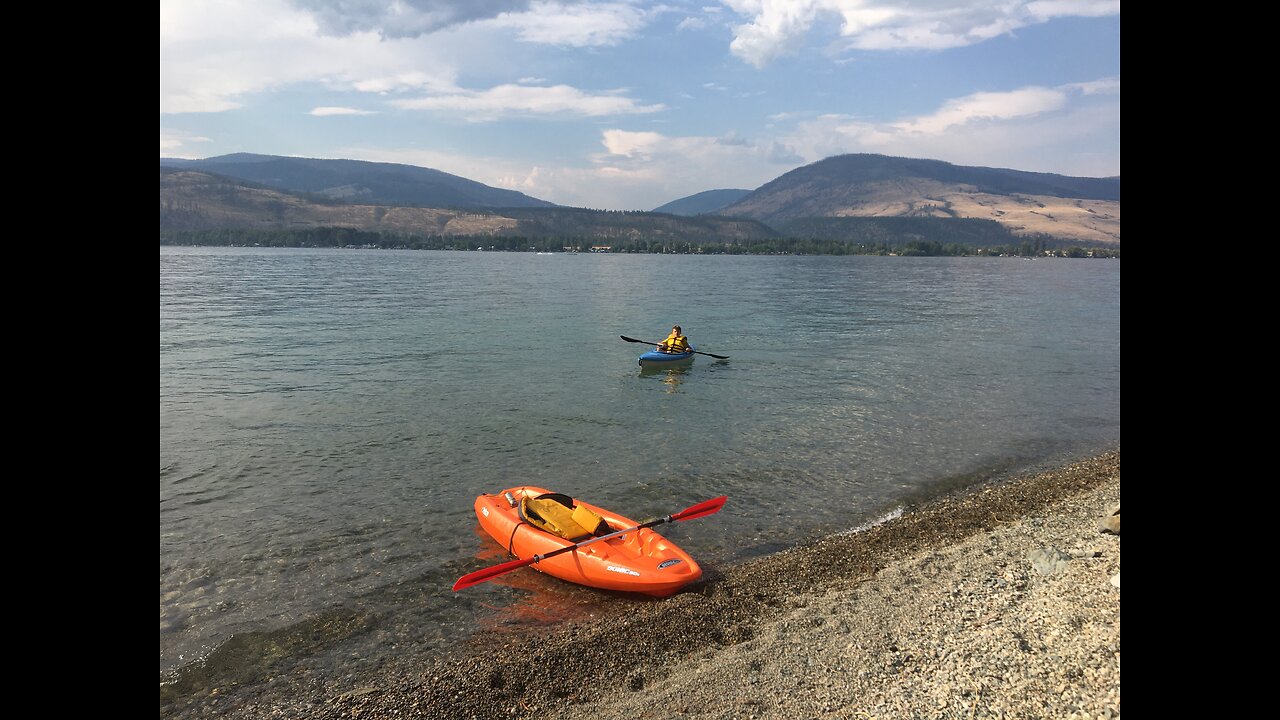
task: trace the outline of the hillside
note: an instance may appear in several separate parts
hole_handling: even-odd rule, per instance
[[[237,155],[198,161],[162,161],[160,172],[161,232],[172,233],[313,231],[328,228],[393,236],[540,239],[534,244],[559,247],[553,240],[562,239],[581,246],[607,245],[626,251],[670,251],[673,243],[701,246],[733,244],[732,252],[887,252],[909,244],[935,252],[951,252],[947,246],[1059,249],[1075,247],[1118,249],[1120,242],[1119,178],[1081,178],[872,155],[836,156],[785,174],[756,190],[714,190],[666,204],[663,212],[600,211],[555,206],[524,196],[422,168],[350,161],[312,161],[271,156]],[[332,185],[343,167],[369,171],[368,184],[388,183],[377,195],[409,198],[427,177],[446,176],[452,188],[482,188],[490,202],[514,196],[527,204],[510,207],[476,206],[459,202],[432,205],[360,201],[371,189],[344,196]],[[743,196],[727,208],[711,209],[737,193]],[[205,167],[236,171],[237,177],[198,168]],[[283,190],[272,183],[300,186],[300,190]],[[713,214],[679,215],[707,208]],[[240,175],[254,175],[265,180],[244,180]]]
[[[719,189],[707,191],[669,202],[652,210],[656,213],[664,213],[685,216],[692,216],[715,213],[725,207],[739,201],[752,191],[744,189]]]
[[[160,167],[160,230],[166,231],[247,230],[308,230],[333,227],[392,234],[428,236],[509,236],[533,238],[587,238],[596,244],[646,241],[657,242],[735,242],[776,237],[779,233],[753,220],[738,218],[684,218],[652,213],[603,211],[558,207],[479,210],[425,208],[316,202],[309,198],[223,176],[184,168]]]
[[[339,201],[366,204],[442,208],[516,207],[551,207],[555,205],[514,191],[491,187],[478,182],[436,170],[409,165],[348,160],[314,159],[240,153],[199,160],[160,159],[161,167],[195,170],[236,178],[280,190],[310,194]]]
[[[972,218],[992,220],[1020,235],[1048,234],[1061,239],[1098,244],[1120,243],[1120,178],[1085,178],[993,168],[959,166],[944,162],[862,154],[832,157],[782,175],[717,213],[721,215],[749,217],[781,229],[803,219],[854,217],[907,217]]]

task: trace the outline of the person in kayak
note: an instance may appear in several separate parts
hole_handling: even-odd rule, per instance
[[[657,350],[667,353],[684,353],[690,351],[690,346],[687,338],[683,334],[680,325],[675,325],[672,329],[670,335],[656,347]]]

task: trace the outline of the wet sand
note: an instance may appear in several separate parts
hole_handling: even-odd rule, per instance
[[[162,717],[325,718],[553,718],[603,720],[618,718],[1119,718],[1120,704],[1119,536],[1100,533],[1099,523],[1120,500],[1120,456],[1117,452],[984,486],[906,510],[900,517],[861,532],[843,534],[707,575],[694,589],[661,602],[625,603],[588,621],[556,627],[540,640],[517,638],[499,647],[475,642],[441,658],[399,658],[352,689],[296,673],[255,688],[221,689],[161,711]]]

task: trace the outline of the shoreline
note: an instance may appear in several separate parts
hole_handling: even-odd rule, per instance
[[[899,516],[864,530],[833,535],[796,548],[709,573],[695,588],[658,603],[621,603],[587,621],[554,627],[539,639],[523,633],[497,648],[491,638],[474,638],[443,658],[396,658],[353,689],[292,670],[252,688],[219,689],[162,711],[162,717],[455,718],[557,717],[566,719],[799,717],[832,718],[931,717],[1119,717],[1119,590],[1108,581],[1119,572],[1119,537],[1100,534],[1097,525],[1109,508],[1119,504],[1120,450],[1084,460],[983,484],[909,508]],[[1046,550],[1054,575],[1043,575],[1031,561]]]

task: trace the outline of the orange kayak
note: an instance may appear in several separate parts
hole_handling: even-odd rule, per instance
[[[573,551],[546,558],[532,565],[534,569],[564,580],[596,588],[666,597],[701,577],[702,571],[694,559],[660,534],[649,528],[643,528],[595,542]],[[482,528],[511,554],[520,559],[527,559],[574,545],[574,542],[533,526],[521,519],[518,509],[523,498],[535,498],[551,492],[541,487],[519,486],[494,494],[482,494],[475,500],[475,512]],[[635,527],[641,523],[574,498],[574,506],[582,506],[602,517],[614,531]]]

